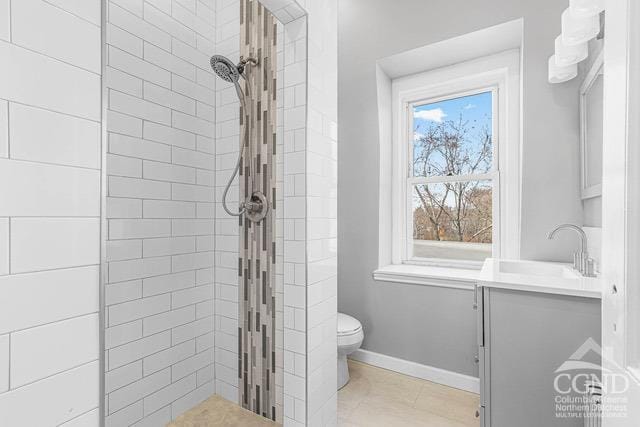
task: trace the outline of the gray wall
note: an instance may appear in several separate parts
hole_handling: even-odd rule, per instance
[[[547,58],[553,51],[554,38],[560,31],[560,14],[569,1],[544,0],[540,1],[489,0],[482,2],[446,0],[341,0],[339,15],[339,186],[338,194],[339,256],[339,310],[353,315],[363,322],[365,333],[364,349],[464,373],[472,373],[476,370],[471,357],[475,324],[471,306],[472,292],[376,282],[370,276],[378,265],[378,126],[375,65],[376,60],[411,49],[519,18],[524,17],[524,119],[521,257],[530,259],[567,260],[576,242],[572,236],[560,236],[554,243],[546,240],[546,232],[559,222],[581,222],[578,158],[578,81],[552,86],[547,83]],[[362,177],[367,177],[367,185],[363,185]]]
[[[365,333],[365,341],[363,347],[368,350],[439,368],[474,376],[478,375],[477,366],[474,362],[474,357],[477,353],[475,321],[476,312],[473,308],[473,292],[468,290],[377,281],[361,280],[364,286],[357,286],[352,282],[339,281],[338,311],[349,313],[363,322]]]

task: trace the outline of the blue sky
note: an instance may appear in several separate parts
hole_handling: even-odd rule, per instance
[[[481,137],[482,131],[485,125],[491,133],[492,111],[492,93],[487,91],[482,93],[431,103],[414,108],[414,141],[418,140],[426,133],[430,127],[435,126],[447,121],[457,122],[462,114],[463,121],[467,122],[467,130],[466,137],[460,149],[464,153],[473,159],[480,154],[483,145]],[[427,163],[422,159],[414,164],[414,175],[419,176],[446,173],[445,168],[446,162],[441,152],[435,151],[430,154]],[[418,144],[413,146],[415,160],[421,158],[422,145]],[[490,167],[490,162],[482,164],[481,169]],[[459,165],[462,169],[457,173],[465,173],[466,166]],[[423,170],[426,166],[428,171]]]
[[[418,134],[422,133],[421,130],[426,130],[433,124],[448,120],[457,120],[462,112],[464,119],[471,121],[477,120],[477,125],[490,125],[491,121],[492,107],[492,95],[490,91],[482,93],[423,105],[414,109],[414,130]]]

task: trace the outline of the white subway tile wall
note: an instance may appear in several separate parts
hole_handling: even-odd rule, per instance
[[[17,1],[0,0],[0,184],[0,425],[98,425],[99,385],[98,340],[100,220],[100,1],[51,1],[33,0]]]
[[[215,122],[215,82],[207,60],[213,53],[216,14],[212,2],[182,2],[174,0],[155,0],[139,1],[109,0],[107,20],[108,65],[106,79],[108,91],[108,196],[107,200],[108,240],[107,245],[108,277],[105,292],[107,322],[106,337],[106,425],[115,427],[165,424],[214,393],[214,210],[209,208],[215,197],[215,160],[212,154]]]
[[[335,0],[298,3],[307,10],[308,16],[289,0],[265,0],[264,4],[280,19],[278,39],[278,81],[282,82],[278,94],[278,165],[279,203],[285,207],[278,212],[276,223],[276,237],[282,243],[277,246],[277,325],[276,338],[278,366],[282,375],[276,378],[278,388],[277,399],[282,398],[284,425],[336,425],[336,373],[337,249],[336,245],[337,177],[337,28],[337,9]],[[238,103],[232,87],[219,85],[216,92],[216,203],[216,393],[237,402],[237,378],[221,373],[237,367],[237,222],[225,217],[220,202],[221,195],[237,155],[238,135]],[[218,2],[216,52],[234,58],[238,56],[238,2],[234,0]],[[312,47],[313,55],[309,55],[309,73],[306,67],[308,44]],[[307,92],[307,74],[311,77]],[[237,190],[230,193],[237,199]]]
[[[306,297],[306,228],[305,224],[306,212],[304,202],[306,198],[306,168],[304,157],[306,146],[305,117],[306,99],[300,99],[298,104],[290,94],[296,90],[306,92],[306,48],[296,54],[296,46],[306,46],[308,17],[304,16],[285,24],[282,39],[283,46],[282,59],[285,66],[281,72],[282,90],[279,94],[282,100],[280,136],[282,143],[281,157],[279,159],[279,172],[283,182],[283,199],[284,211],[282,215],[281,232],[283,239],[283,285],[281,297],[283,310],[283,353],[284,385],[283,408],[285,425],[302,426],[306,424],[307,395],[305,385],[307,378],[306,360],[307,350],[305,345],[306,327],[305,301]],[[300,79],[291,79],[291,68],[303,69]],[[302,120],[292,121],[293,111],[301,111]]]
[[[337,424],[337,394],[336,390],[337,368],[337,336],[336,332],[337,312],[337,0],[300,0],[300,4],[307,10],[309,18],[308,63],[310,80],[308,87],[306,159],[306,189],[307,193],[306,204],[307,218],[306,222],[307,270],[307,388],[308,393],[307,412],[307,426],[328,426]]]
[[[214,208],[216,220],[215,236],[215,374],[216,393],[233,402],[239,403],[238,374],[238,330],[239,308],[238,297],[239,227],[238,219],[227,215],[222,206],[222,195],[235,166],[238,157],[240,128],[239,119],[240,104],[233,85],[225,82],[217,82],[215,95],[216,121],[216,129],[215,156],[216,160],[215,179],[216,188]],[[237,61],[240,54],[240,23],[239,19],[240,7],[239,0],[216,1],[216,53]],[[237,209],[239,194],[239,182],[236,176],[228,195],[228,206],[232,209]]]
[[[283,231],[284,217],[284,177],[283,173],[284,149],[283,139],[284,131],[284,88],[284,70],[285,66],[284,55],[284,25],[281,21],[277,21],[277,61],[277,88],[276,97],[277,107],[276,146],[276,204],[281,208],[276,210],[275,229],[273,234],[276,242],[275,292],[276,298],[276,331],[275,335],[276,357],[276,371],[275,375],[276,389],[276,403],[278,418],[277,422],[284,422],[284,259],[284,235]]]
[[[217,83],[209,67],[209,56],[215,52],[236,59],[239,53],[238,0],[200,1],[168,0],[108,0],[106,87],[108,111],[106,219],[108,223],[106,305],[106,426],[161,425],[215,393],[237,402],[237,300],[238,222],[222,212],[220,200],[238,152],[238,103],[233,86]],[[0,107],[0,387],[0,425],[97,425],[100,368],[97,361],[100,210],[100,1],[0,0]],[[308,16],[288,0],[264,0],[281,21],[278,31],[278,186],[277,249],[277,349],[277,403],[283,407],[285,425],[335,425],[336,199],[336,13],[335,0],[299,1]],[[231,206],[238,197],[237,181],[230,193]],[[38,412],[27,409],[39,401]]]

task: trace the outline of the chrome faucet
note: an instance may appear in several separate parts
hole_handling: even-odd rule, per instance
[[[571,224],[560,224],[548,234],[548,239],[553,239],[557,233],[562,230],[572,230],[579,234],[581,249],[573,254],[573,268],[586,277],[595,277],[594,266],[594,260],[589,257],[587,246],[587,237],[584,231],[581,227]]]

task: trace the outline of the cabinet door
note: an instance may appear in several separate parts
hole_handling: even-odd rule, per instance
[[[482,391],[485,395],[485,424],[494,427],[579,427],[584,425],[584,420],[574,417],[557,416],[555,401],[557,394],[554,388],[557,369],[566,361],[589,339],[599,341],[601,324],[599,300],[542,293],[514,291],[496,288],[485,289],[484,319],[485,339],[485,381]],[[575,369],[571,372],[574,379],[590,374],[588,370]],[[590,352],[583,359],[597,363],[597,354]],[[569,398],[580,398],[580,393],[572,392]]]
[[[489,418],[490,384],[490,346],[489,299],[490,289],[482,287],[476,287],[475,294],[476,301],[474,305],[477,310],[477,330],[478,352],[477,360],[479,372],[479,380],[480,402],[479,415],[481,426],[490,426]]]
[[[476,284],[474,288],[474,302],[473,306],[477,313],[477,341],[478,347],[482,348],[484,345],[484,308],[483,297],[485,290],[485,288]]]
[[[489,423],[486,421],[485,416],[485,408],[484,406],[480,406],[479,409],[479,423],[480,427],[489,427]]]

